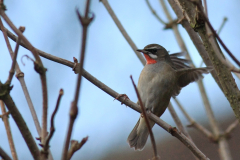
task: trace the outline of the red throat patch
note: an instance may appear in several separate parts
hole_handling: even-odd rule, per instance
[[[157,63],[157,61],[151,58],[146,54],[142,54],[145,56],[147,63],[145,64],[153,64]]]

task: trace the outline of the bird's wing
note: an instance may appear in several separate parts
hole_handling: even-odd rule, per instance
[[[206,67],[202,68],[187,68],[176,70],[178,79],[177,86],[173,93],[173,97],[177,96],[179,93],[181,89],[181,88],[186,86],[190,83],[198,80],[203,78],[202,74],[206,74],[210,72],[213,68],[211,67]]]
[[[182,56],[183,56],[187,53],[185,52],[180,52],[178,53],[170,54],[170,58],[174,65],[175,69],[179,70],[178,69],[186,68],[190,68],[189,64],[193,63],[189,60],[184,59],[180,58],[177,57]]]

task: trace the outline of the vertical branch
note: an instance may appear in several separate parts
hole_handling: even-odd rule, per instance
[[[70,141],[72,132],[73,126],[74,123],[78,113],[78,109],[77,105],[80,92],[81,83],[83,68],[85,53],[86,41],[87,37],[87,33],[88,27],[92,20],[93,20],[94,16],[93,16],[90,18],[88,17],[89,11],[90,0],[87,0],[85,14],[83,18],[78,11],[77,9],[77,13],[78,17],[83,28],[82,31],[82,39],[81,50],[80,61],[79,72],[77,82],[77,86],[76,88],[74,100],[71,104],[70,113],[70,121],[69,123],[67,135],[62,155],[62,160],[66,160]]]
[[[143,105],[142,101],[137,88],[131,75],[130,77],[132,82],[136,93],[139,101],[143,117],[144,118],[149,132],[152,145],[154,154],[154,160],[160,159],[160,157],[157,153],[157,149],[154,136],[152,130],[151,126],[150,125],[148,117],[144,106]]]
[[[104,5],[110,15],[114,21],[118,28],[122,34],[133,50],[134,52],[137,56],[143,65],[145,65],[146,61],[145,60],[141,54],[141,53],[136,51],[137,49],[137,48],[135,44],[127,33],[125,29],[124,29],[122,25],[116,16],[114,12],[109,4],[107,0],[100,0]]]
[[[12,156],[14,160],[18,160],[18,159],[15,147],[12,136],[11,130],[8,119],[8,112],[6,112],[5,107],[5,106],[2,100],[0,100],[0,104],[2,113],[2,116],[1,116],[4,123],[7,134],[9,144]]]
[[[18,52],[19,46],[21,39],[19,38],[18,37],[17,41],[13,57],[12,61],[12,65],[10,71],[9,70],[9,75],[8,79],[6,83],[11,84],[12,79],[15,72],[15,67],[17,63],[16,61]],[[19,27],[19,30],[23,33],[25,29],[25,27]]]
[[[63,89],[60,89],[59,94],[57,101],[56,106],[53,113],[52,114],[51,119],[51,123],[50,132],[46,139],[46,142],[44,146],[43,147],[43,152],[46,153],[45,155],[46,159],[48,155],[49,146],[50,148],[49,144],[50,140],[52,137],[55,131],[54,123],[54,119],[59,107],[61,98],[62,98],[63,93]]]
[[[39,136],[41,135],[41,129],[40,124],[38,120],[37,115],[35,110],[31,99],[28,91],[27,88],[24,78],[24,74],[20,69],[18,63],[16,63],[16,76],[20,83],[24,93],[26,99],[30,110],[32,115],[33,119],[35,125]],[[5,40],[8,47],[8,49],[12,59],[14,54],[10,45],[10,43],[7,36],[8,36],[9,31],[4,27],[0,17],[0,29],[1,29]],[[13,39],[17,42],[19,38],[15,37],[14,38],[16,39]],[[12,33],[10,34],[13,36],[15,36]],[[22,43],[20,40],[20,44],[22,45]]]
[[[45,139],[47,135],[47,119],[48,103],[47,86],[46,77],[46,73],[45,75],[46,70],[44,67],[35,47],[30,43],[16,27],[5,13],[1,7],[0,9],[0,14],[3,18],[5,21],[18,36],[28,47],[29,49],[32,53],[36,60],[36,61],[34,64],[34,69],[39,73],[41,81],[42,86],[43,104],[42,121],[42,127],[41,138],[42,144],[45,144]]]

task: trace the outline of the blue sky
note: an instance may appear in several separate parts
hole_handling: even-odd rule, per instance
[[[48,53],[71,61],[73,57],[79,57],[81,40],[81,27],[76,15],[75,9],[79,8],[80,12],[83,13],[85,4],[84,0],[76,1],[59,1],[55,0],[49,1],[29,1],[23,0],[21,1],[5,1],[7,8],[6,13],[17,27],[21,25],[26,27],[24,34],[35,47]],[[139,114],[116,101],[111,97],[83,78],[81,93],[78,105],[80,109],[79,115],[75,123],[73,132],[72,139],[80,140],[88,134],[89,140],[85,145],[73,158],[78,160],[77,156],[83,159],[98,159],[100,155],[107,154],[109,149],[128,148],[126,141],[128,135],[138,120]],[[91,6],[91,12],[95,13],[95,18],[89,28],[86,52],[86,59],[84,68],[91,74],[110,87],[119,93],[126,93],[132,101],[137,101],[136,95],[130,80],[129,76],[132,75],[136,83],[139,75],[143,67],[131,48],[123,37],[111,18],[102,3],[98,1],[92,1]],[[109,2],[122,24],[138,48],[142,48],[148,44],[153,43],[157,43],[163,46],[171,53],[181,51],[174,37],[172,30],[163,30],[164,26],[160,23],[156,19],[149,10],[145,1],[128,0],[116,1],[110,0]],[[69,118],[68,116],[70,104],[74,96],[77,75],[72,72],[72,69],[63,65],[41,58],[47,70],[47,78],[49,98],[49,118],[55,106],[60,87],[64,89],[64,95],[61,101],[60,107],[55,120],[56,131],[50,143],[53,156],[57,159],[59,159],[66,133]],[[209,17],[215,29],[218,29],[224,17],[228,17],[228,20],[220,35],[225,43],[238,59],[240,59],[239,48],[239,1],[227,1],[221,0],[217,2],[208,1],[208,7]],[[41,119],[42,105],[42,101],[40,81],[38,74],[34,71],[32,62],[23,57],[24,67],[21,62],[21,57],[26,54],[33,57],[29,51],[21,47],[18,56],[18,62],[25,75],[25,79],[35,108],[39,119]],[[190,114],[197,120],[202,122],[207,120],[202,100],[196,83],[193,83],[182,90],[178,98]],[[209,98],[215,114],[219,120],[222,116],[234,116],[232,111],[225,97],[221,92],[211,75],[206,75],[204,81]],[[34,137],[38,137],[34,124],[19,82],[15,77],[12,82],[14,86],[11,95],[14,101],[24,118]],[[0,79],[2,82],[6,81],[11,64],[11,60],[4,41],[2,34],[0,34]],[[18,129],[10,117],[10,122],[15,143],[19,159],[25,159],[31,156]],[[193,45],[184,29],[179,24],[179,28],[193,59],[194,65],[199,66],[201,62],[201,58]],[[0,123],[0,144],[10,155],[10,152],[3,123]],[[165,16],[159,2],[155,0],[150,0],[150,2],[159,15],[166,21]],[[159,127],[154,127],[154,132],[157,138],[161,139],[168,134]],[[176,126],[167,110],[161,118],[172,125]],[[187,124],[186,120],[178,109],[176,109],[185,126]],[[235,80],[239,85],[239,79]],[[172,16],[176,17],[172,11]],[[13,49],[15,45],[12,41]]]

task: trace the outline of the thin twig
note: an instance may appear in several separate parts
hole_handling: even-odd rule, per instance
[[[185,128],[182,124],[182,123],[174,109],[171,103],[171,101],[168,106],[168,109],[175,123],[180,131],[194,143],[191,137]],[[194,158],[197,160],[199,159],[193,154]]]
[[[208,13],[207,2],[206,0],[203,0],[204,4],[204,9],[206,16],[207,17],[208,17]]]
[[[14,160],[18,160],[17,154],[14,143],[12,136],[11,130],[8,119],[8,113],[10,112],[6,112],[5,106],[2,100],[0,100],[1,112],[2,110],[2,115],[1,117],[4,123],[7,134],[9,144],[12,156]]]
[[[16,76],[20,83],[22,88],[27,101],[29,107],[34,121],[35,126],[36,126],[37,131],[40,137],[41,134],[41,129],[40,124],[37,117],[36,112],[34,108],[33,104],[28,91],[26,85],[24,78],[24,74],[20,69],[18,63],[16,65]],[[0,19],[0,29],[1,29],[5,39],[7,46],[10,46],[10,43],[7,37],[8,37],[17,42],[18,38],[12,33],[8,30],[2,25],[1,18]],[[9,52],[13,60],[13,56],[14,54],[11,47],[10,48],[8,47]],[[20,40],[20,45],[22,46],[25,44],[21,41]]]
[[[191,139],[190,135],[188,133],[185,128],[182,124],[182,123],[179,118],[174,109],[171,103],[171,101],[168,106],[168,109],[175,123],[180,131],[184,134],[190,139]]]
[[[181,104],[177,99],[176,97],[174,100],[179,108],[190,123],[191,124],[187,126],[192,126],[194,127],[206,136],[211,140],[215,139],[214,138],[211,132],[201,125],[194,120],[186,111]]]
[[[100,0],[104,5],[110,15],[115,23],[122,34],[133,50],[134,52],[137,56],[143,65],[145,65],[146,61],[142,55],[141,53],[136,51],[138,49],[135,44],[127,33],[125,29],[124,29],[122,25],[116,16],[114,12],[109,4],[107,0]]]
[[[160,159],[160,157],[157,152],[157,149],[155,139],[153,134],[152,129],[150,125],[148,117],[145,109],[146,109],[143,105],[140,95],[136,86],[132,77],[131,75],[130,77],[133,85],[139,101],[141,109],[141,113],[143,116],[143,117],[145,120],[149,133],[153,149],[154,155],[154,159]]]
[[[25,82],[24,77],[24,73],[21,71],[19,66],[17,62],[16,65],[16,76],[20,83],[24,93],[26,99],[32,116],[33,118],[34,123],[38,133],[39,137],[41,136],[41,129],[39,121],[35,110],[31,99]],[[13,59],[14,54],[11,47],[10,43],[8,39],[8,37],[15,41],[16,43],[18,40],[18,38],[12,33],[4,27],[0,17],[0,31],[1,29],[4,36],[4,38],[8,47],[9,52],[12,59]],[[51,152],[50,152],[49,156],[49,160],[53,160],[53,158]],[[26,46],[22,41],[20,41],[20,45],[23,46],[23,45]]]
[[[70,160],[73,155],[76,151],[80,150],[83,145],[87,142],[88,138],[88,136],[84,138],[81,140],[82,141],[78,143],[78,141],[74,140],[71,141],[71,145],[69,150],[68,153],[67,160]]]
[[[66,160],[69,146],[69,144],[71,137],[73,126],[74,123],[78,113],[78,109],[77,105],[79,97],[80,90],[81,84],[82,75],[84,62],[85,52],[86,45],[87,33],[88,27],[92,20],[93,20],[94,16],[93,16],[89,18],[88,16],[89,12],[90,0],[87,0],[86,6],[85,13],[84,17],[81,16],[78,10],[77,9],[77,14],[83,29],[82,30],[82,39],[80,60],[79,71],[77,82],[77,86],[76,88],[74,100],[71,104],[70,113],[70,120],[67,134],[62,155],[62,160]]]
[[[228,17],[224,17],[224,18],[221,25],[220,26],[217,32],[218,36],[220,34],[222,30],[228,19],[226,18]]]
[[[214,29],[207,17],[204,13],[201,7],[200,3],[197,3],[197,2],[193,4],[197,4],[196,5],[203,16],[203,17],[205,21],[208,25],[210,29],[213,34],[218,40],[219,42],[225,50],[229,55],[235,62],[240,68],[240,63],[237,59],[230,51],[223,42]]]
[[[39,73],[41,81],[42,87],[43,104],[42,119],[42,131],[41,136],[42,144],[45,144],[45,140],[47,135],[47,121],[48,101],[47,88],[46,73],[45,75],[46,70],[43,65],[41,60],[37,52],[37,51],[32,45],[25,37],[16,27],[2,9],[1,7],[0,9],[0,14],[3,18],[5,21],[18,36],[18,37],[22,39],[24,43],[28,46],[29,50],[31,51],[34,56],[36,60],[36,63],[34,63],[34,69]]]
[[[155,10],[154,10],[149,2],[149,0],[146,0],[147,5],[152,13],[159,21],[161,23],[165,25],[168,23],[166,23],[162,20],[160,16],[158,16],[158,15]]]
[[[10,71],[9,70],[9,75],[8,79],[6,83],[11,84],[12,79],[15,72],[15,67],[17,62],[16,61],[19,47],[21,39],[19,37],[17,40],[15,49],[12,61],[12,65]],[[25,27],[20,26],[19,29],[22,33],[24,32],[25,28]]]
[[[0,147],[0,157],[2,157],[2,160],[12,160],[4,150]]]
[[[229,125],[227,129],[225,130],[224,135],[229,136],[232,131],[236,128],[239,123],[239,121],[237,118],[233,123]]]
[[[46,159],[48,155],[48,150],[50,146],[49,145],[50,140],[52,137],[55,131],[54,123],[54,119],[59,107],[60,101],[62,97],[63,93],[63,89],[60,89],[59,94],[57,101],[56,106],[53,113],[52,114],[51,119],[51,123],[50,132],[46,139],[46,142],[44,146],[43,147],[43,151],[46,155]]]

